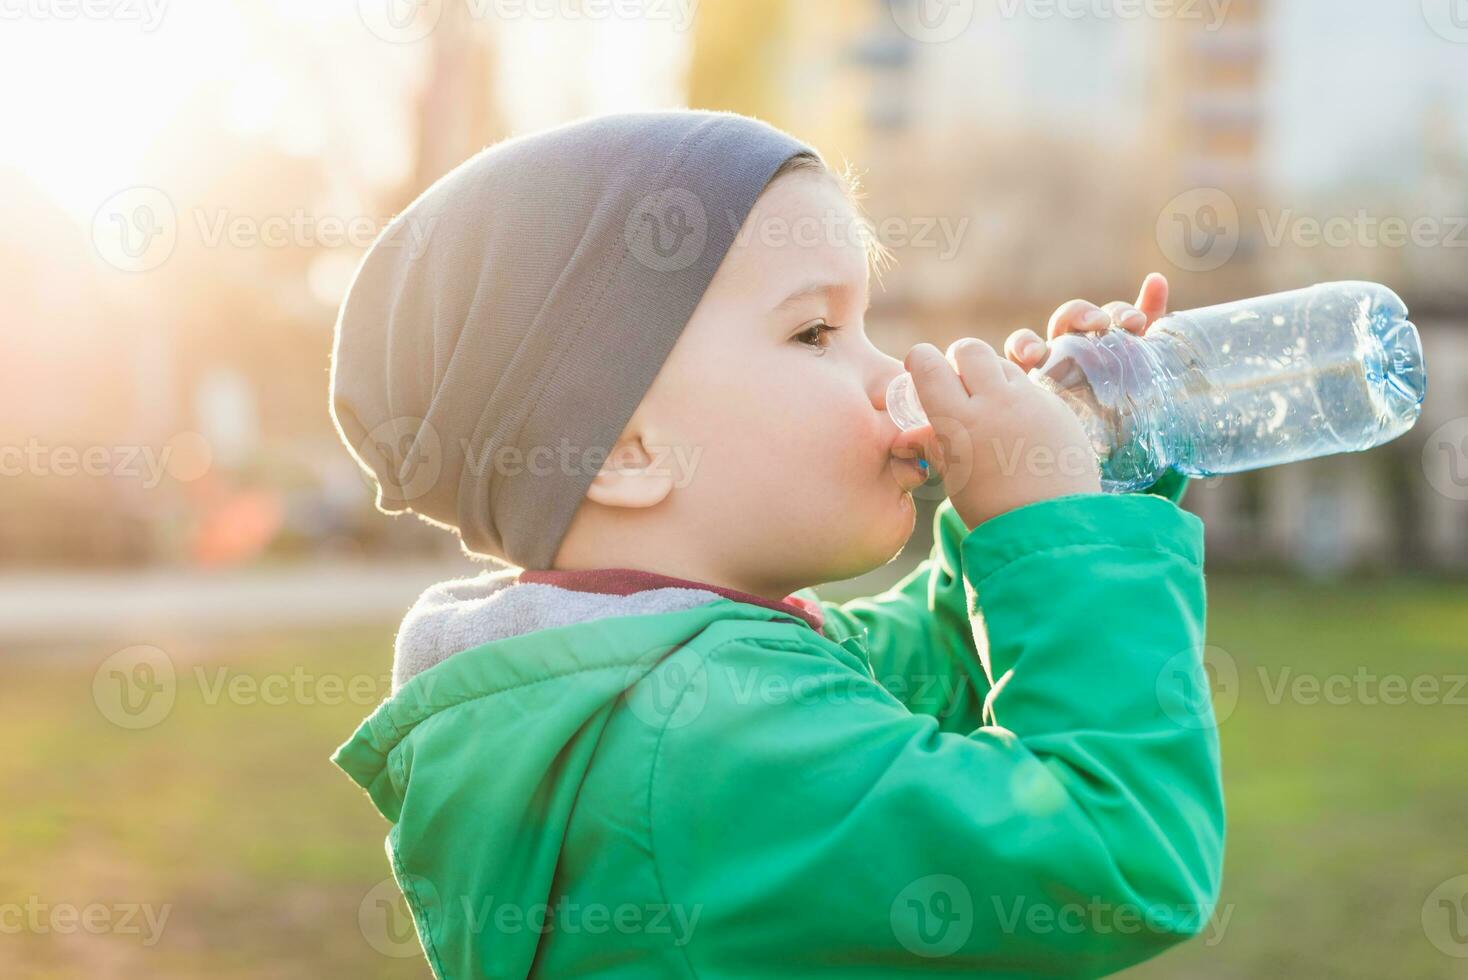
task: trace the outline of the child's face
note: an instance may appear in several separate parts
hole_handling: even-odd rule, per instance
[[[870,298],[867,242],[852,206],[830,175],[798,171],[784,176],[765,189],[642,405],[668,440],[696,459],[688,484],[673,491],[666,503],[681,513],[679,523],[722,559],[725,576],[777,596],[805,585],[845,579],[884,564],[899,552],[914,530],[915,510],[911,490],[925,481],[914,463],[891,457],[899,430],[886,413],[885,388],[904,369],[901,361],[878,350],[865,335],[864,314]]]

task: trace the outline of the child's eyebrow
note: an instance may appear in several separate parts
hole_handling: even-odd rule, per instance
[[[777,312],[792,306],[804,299],[821,293],[841,291],[849,288],[848,284],[842,281],[822,280],[812,280],[801,285],[772,308],[770,312]]]

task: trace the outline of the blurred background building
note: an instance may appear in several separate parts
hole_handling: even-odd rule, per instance
[[[1409,437],[1369,453],[1203,482],[1187,503],[1206,517],[1214,561],[1295,567],[1322,574],[1372,567],[1461,569],[1468,561],[1468,444],[1456,421],[1468,414],[1468,81],[1461,38],[1415,4],[1341,7],[1326,0],[1157,0],[1144,4],[1051,0],[710,0],[650,5],[646,17],[597,16],[606,6],[562,0],[555,16],[496,17],[493,4],[429,3],[383,20],[370,2],[345,11],[220,1],[165,11],[158,24],[36,21],[0,41],[6,82],[47,94],[7,105],[11,130],[38,134],[1,150],[7,353],[0,443],[42,454],[4,477],[10,506],[0,511],[0,560],[13,567],[91,565],[227,566],[311,557],[456,554],[450,536],[372,512],[365,484],[329,429],[325,375],[335,306],[373,233],[442,173],[495,139],[599,111],[688,105],[752,113],[797,133],[861,175],[867,209],[899,263],[884,274],[868,321],[873,338],[891,352],[974,334],[995,342],[1020,325],[1038,328],[1068,297],[1129,298],[1147,270],[1169,274],[1177,309],[1341,278],[1382,280],[1405,297],[1423,333],[1431,378],[1426,415]],[[143,212],[172,229],[140,256],[117,255],[110,220]],[[95,472],[66,474],[64,447],[101,452]],[[1422,231],[1405,245],[1388,244],[1380,228],[1390,218]],[[49,78],[66,57],[92,65],[88,77]]]

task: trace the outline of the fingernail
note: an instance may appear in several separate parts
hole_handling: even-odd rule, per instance
[[[1021,356],[1026,360],[1033,360],[1039,358],[1044,350],[1044,344],[1035,340],[1029,340],[1021,345],[1020,352]]]
[[[1092,328],[1098,328],[1106,325],[1110,321],[1108,316],[1104,311],[1096,310],[1087,314],[1082,321],[1082,326]]]
[[[1145,314],[1138,310],[1133,309],[1122,316],[1121,323],[1125,326],[1139,326],[1145,323],[1146,319]]]

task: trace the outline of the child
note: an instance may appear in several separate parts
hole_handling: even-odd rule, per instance
[[[864,335],[871,241],[849,191],[810,148],[762,122],[729,113],[653,112],[598,117],[489,147],[437,182],[396,218],[363,261],[341,311],[332,366],[332,410],[344,441],[378,484],[378,506],[452,527],[468,552],[503,559],[506,568],[429,588],[397,634],[393,693],[333,756],[391,823],[387,853],[436,977],[907,977],[956,971],[1006,977],[1099,975],[1143,960],[1201,930],[1217,898],[1224,841],[1219,752],[1200,659],[1205,609],[1201,521],[1175,506],[1184,482],[1173,475],[1146,494],[1104,495],[1080,424],[1057,398],[1024,379],[1046,344],[1027,330],[1010,337],[1007,359],[979,340],[916,347],[899,363]],[[837,605],[809,589],[881,566],[899,553],[915,525],[913,492],[928,479],[918,454],[944,479],[931,556],[886,593]],[[1166,307],[1166,281],[1149,276],[1137,304],[1062,306],[1048,332],[1145,327]],[[888,419],[883,393],[905,366],[933,425],[905,435]]]

